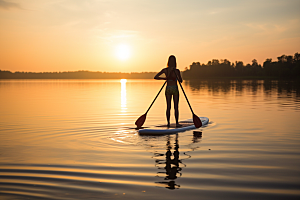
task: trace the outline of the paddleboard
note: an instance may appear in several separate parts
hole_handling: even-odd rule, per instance
[[[153,135],[166,134],[170,134],[174,133],[181,132],[188,130],[196,129],[192,119],[187,119],[189,120],[180,121],[179,123],[183,126],[181,127],[176,127],[176,124],[171,124],[170,127],[167,127],[167,125],[160,125],[149,128],[141,129],[138,131],[140,135],[150,134]],[[207,117],[199,117],[202,123],[202,127],[208,124],[209,120]]]

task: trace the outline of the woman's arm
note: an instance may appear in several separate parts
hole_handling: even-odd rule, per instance
[[[180,70],[179,71],[177,68],[175,72],[178,78],[178,80],[181,84],[183,80],[182,79],[181,75]]]
[[[155,75],[154,79],[159,80],[167,80],[167,78],[165,77],[160,77],[160,74],[161,76],[164,72],[165,74],[165,69],[162,69],[160,72]]]

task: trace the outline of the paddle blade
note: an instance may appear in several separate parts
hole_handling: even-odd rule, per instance
[[[197,115],[193,114],[193,121],[196,128],[198,128],[202,126],[202,123],[200,119]]]
[[[141,128],[144,123],[146,119],[146,114],[141,115],[136,121],[135,124],[137,127],[137,128]]]

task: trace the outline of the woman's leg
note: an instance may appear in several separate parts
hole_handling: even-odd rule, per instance
[[[178,118],[179,120],[179,111],[178,107],[179,101],[179,95],[173,95],[174,107],[175,113],[176,125],[179,125]]]
[[[170,115],[171,103],[172,95],[165,94],[167,95],[165,95],[166,97],[166,101],[167,105],[166,114],[168,126],[170,126]]]

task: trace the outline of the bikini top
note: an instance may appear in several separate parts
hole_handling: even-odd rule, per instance
[[[176,80],[170,79],[169,80],[167,76],[167,81],[176,81],[177,80],[177,76],[175,79]],[[170,73],[169,77],[171,75]],[[175,70],[173,71],[175,72]],[[171,73],[172,73],[172,72],[171,71]],[[175,74],[175,75],[176,75],[177,74]]]

